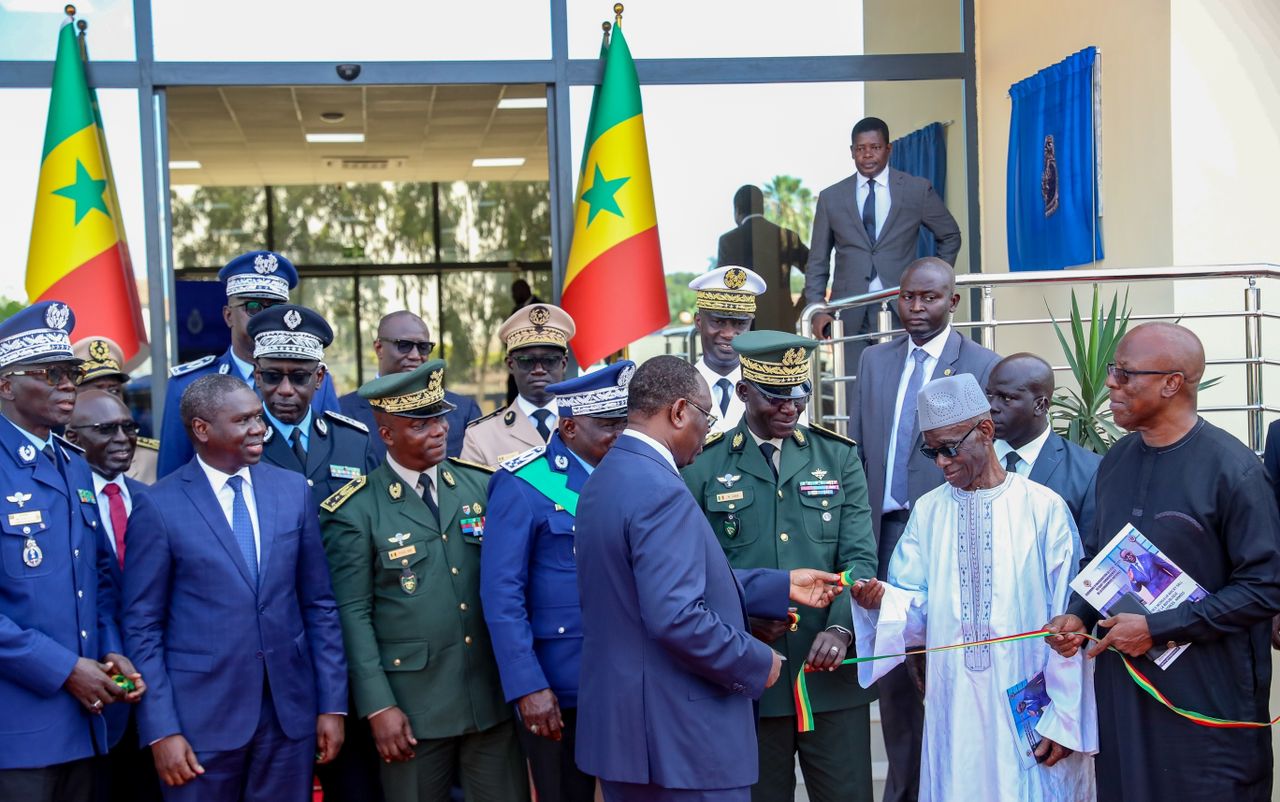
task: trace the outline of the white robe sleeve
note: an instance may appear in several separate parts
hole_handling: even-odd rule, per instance
[[[1036,726],[1037,732],[1069,749],[1087,754],[1095,754],[1098,750],[1097,718],[1093,679],[1093,662],[1086,659],[1083,648],[1072,659],[1062,657],[1046,645],[1048,659],[1045,669],[1046,690],[1051,701]],[[1064,502],[1055,498],[1056,503],[1050,506],[1041,530],[1045,533],[1046,588],[1054,606],[1051,615],[1056,615],[1064,611],[1071,592],[1069,582],[1074,573],[1075,559],[1076,527]]]
[[[919,536],[920,516],[913,513],[896,547],[891,559],[883,598],[879,610],[867,610],[855,604],[853,609],[858,656],[883,655],[900,655],[909,647],[925,643],[927,616],[927,563],[923,557]],[[859,683],[866,689],[878,679],[903,662],[901,656],[858,664]]]

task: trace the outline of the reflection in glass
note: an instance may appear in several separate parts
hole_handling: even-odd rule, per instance
[[[291,302],[313,308],[326,318],[334,332],[334,341],[325,351],[325,361],[338,394],[343,394],[357,387],[357,376],[356,363],[359,351],[356,345],[356,307],[354,295],[354,279],[345,277],[335,278],[307,277],[291,294]]]
[[[434,261],[432,184],[417,182],[382,182],[283,187],[273,189],[274,240],[281,252],[300,264],[380,264],[423,263]]]
[[[367,382],[377,374],[377,363],[374,346],[378,325],[383,316],[394,311],[407,310],[421,317],[427,325],[432,340],[439,341],[438,313],[439,309],[439,282],[436,274],[377,275],[359,276],[360,298],[360,326],[361,338],[359,359],[362,367],[360,382]],[[437,358],[440,354],[438,347],[429,358]],[[447,375],[446,381],[452,390],[452,377]]]
[[[190,267],[220,267],[241,253],[265,247],[266,237],[265,191],[258,187],[211,186],[177,186],[170,191],[175,265],[179,269]]]
[[[441,187],[441,259],[446,262],[521,261],[550,260],[550,186],[545,182],[455,182]]]

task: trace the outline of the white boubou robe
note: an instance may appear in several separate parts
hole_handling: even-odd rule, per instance
[[[854,607],[858,655],[898,654],[921,644],[936,647],[1033,631],[1065,610],[1075,569],[1074,545],[1078,537],[1067,504],[1051,490],[1011,472],[999,487],[969,493],[944,484],[919,499],[891,559],[884,597],[879,611]],[[1091,665],[1082,651],[1070,659],[1060,657],[1040,638],[928,654],[920,801],[979,800],[986,802],[1071,802],[1095,799],[1092,754],[1097,752],[1097,729]],[[1035,730],[1077,753],[1053,766],[1024,766],[1006,690],[1044,670],[1050,704],[1044,711]],[[859,681],[865,687],[903,661],[899,658],[859,664]]]

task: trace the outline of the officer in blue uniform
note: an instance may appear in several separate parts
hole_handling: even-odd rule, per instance
[[[515,705],[520,718],[519,738],[529,761],[539,802],[589,802],[594,799],[595,778],[580,772],[575,763],[575,726],[582,637],[574,542],[577,497],[591,472],[626,426],[628,381],[635,370],[635,364],[624,359],[601,370],[548,386],[558,405],[559,424],[546,446],[537,446],[501,464],[489,482],[488,538],[480,558],[483,607],[507,701]]]
[[[93,792],[91,757],[108,752],[107,727],[101,712],[107,704],[137,700],[144,687],[132,664],[121,653],[121,639],[112,615],[117,596],[108,561],[114,558],[102,538],[90,469],[74,447],[51,431],[68,423],[73,411],[82,361],[74,358],[69,337],[75,318],[67,304],[49,301],[32,305],[0,324],[0,521],[0,684],[0,799],[30,802],[87,802]],[[129,695],[112,680],[117,672],[133,678],[139,689]]]
[[[289,260],[279,254],[268,251],[254,251],[236,257],[219,271],[218,277],[223,284],[228,303],[223,309],[224,320],[231,331],[231,347],[219,357],[209,356],[171,368],[161,423],[157,476],[163,477],[190,461],[195,453],[182,425],[179,406],[183,391],[200,377],[214,372],[238,376],[252,387],[256,387],[253,371],[253,339],[247,329],[249,320],[267,308],[289,302],[289,291],[298,284],[297,271]],[[331,378],[325,376],[313,397],[312,405],[317,414],[330,410],[337,411],[339,406]]]

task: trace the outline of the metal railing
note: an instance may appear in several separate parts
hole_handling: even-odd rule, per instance
[[[1244,356],[1210,360],[1208,365],[1242,365],[1246,373],[1246,404],[1202,407],[1201,412],[1245,412],[1247,416],[1247,440],[1253,450],[1260,451],[1264,440],[1263,413],[1280,411],[1263,403],[1263,368],[1280,366],[1280,360],[1266,359],[1262,354],[1262,319],[1280,319],[1280,315],[1262,310],[1260,279],[1280,279],[1280,266],[1270,263],[1254,263],[1179,267],[965,274],[957,276],[957,288],[978,290],[977,318],[951,321],[954,327],[976,329],[982,346],[996,350],[996,334],[1001,328],[1049,325],[1058,322],[1053,317],[998,319],[995,292],[1001,288],[1055,285],[1099,285],[1165,281],[1212,280],[1240,280],[1245,283],[1242,308],[1219,311],[1130,315],[1130,321],[1240,318],[1244,328]],[[845,336],[842,321],[837,317],[832,324],[831,337],[822,344],[830,348],[831,370],[823,371],[819,358],[813,361],[813,394],[820,402],[811,405],[810,413],[819,422],[847,430],[848,414],[847,384],[857,379],[845,368],[843,343],[887,341],[903,331],[892,327],[890,305],[898,295],[897,287],[807,306],[801,315],[800,330],[804,336],[813,336],[813,317],[820,313],[834,314],[849,309],[878,305],[875,331]],[[823,393],[830,386],[835,414],[823,415]],[[1069,371],[1068,366],[1054,365],[1055,371]]]

